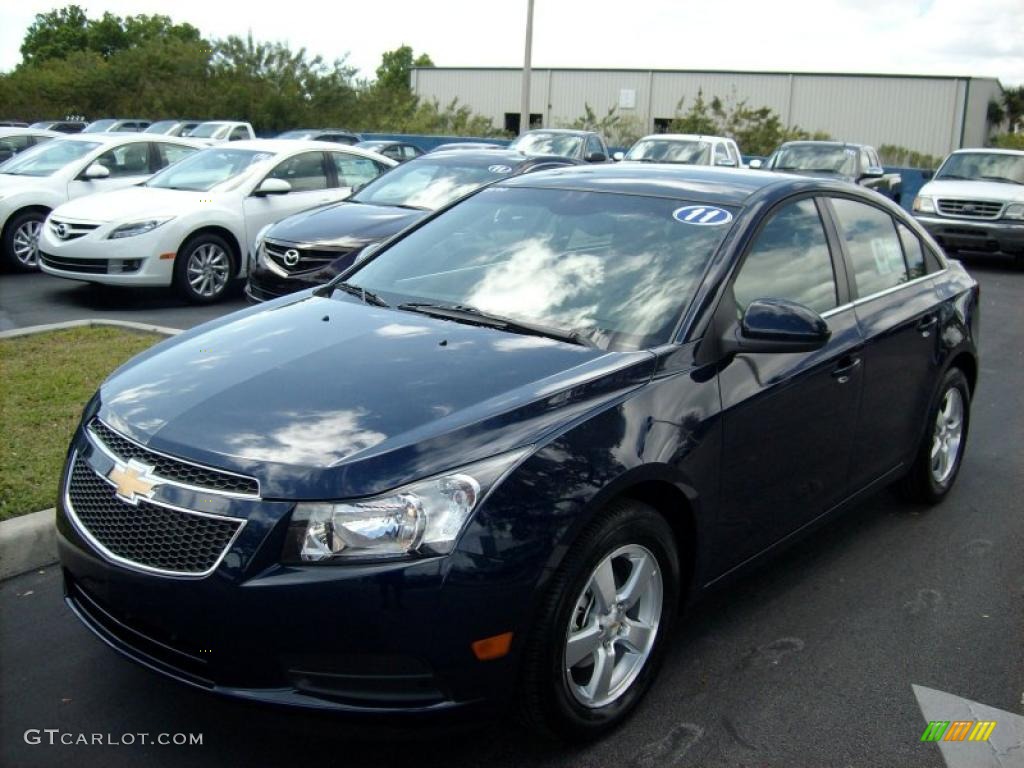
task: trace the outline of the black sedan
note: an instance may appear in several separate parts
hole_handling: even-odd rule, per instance
[[[746,171],[622,164],[506,177],[411,227],[327,286],[242,311],[183,333],[119,368],[88,404],[69,450],[56,521],[67,603],[94,632],[127,658],[202,690],[243,699],[374,716],[447,712],[489,702],[509,702],[532,728],[572,739],[596,737],[624,719],[655,680],[681,604],[714,587],[891,482],[920,503],[940,503],[955,483],[964,453],[977,378],[978,287],[904,211],[870,191],[846,183]]]
[[[342,203],[293,215],[266,229],[256,240],[246,292],[250,301],[261,301],[325,283],[352,265],[365,249],[384,240],[443,206],[483,185],[511,176],[570,165],[572,161],[556,157],[530,157],[503,149],[498,151],[463,151],[431,153],[382,175]]]

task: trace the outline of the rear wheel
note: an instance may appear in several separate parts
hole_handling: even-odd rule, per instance
[[[916,459],[901,487],[904,495],[913,500],[931,504],[940,502],[953,486],[961,465],[967,438],[970,419],[970,389],[966,378],[960,368],[951,368],[945,375],[936,400],[929,411],[927,429]]]
[[[203,233],[191,238],[184,243],[177,253],[174,268],[174,285],[181,295],[191,303],[202,304],[210,303],[220,300],[228,290],[235,268],[233,251],[230,245],[222,236],[212,233]]]
[[[29,210],[18,214],[10,220],[4,232],[3,243],[3,254],[8,265],[14,270],[20,272],[38,271],[38,241],[47,212],[38,210]]]
[[[649,506],[629,499],[614,502],[582,535],[553,578],[524,651],[519,701],[521,716],[527,726],[542,734],[568,740],[584,740],[599,736],[625,719],[648,689],[661,662],[678,608],[679,564],[672,531],[664,519]]]

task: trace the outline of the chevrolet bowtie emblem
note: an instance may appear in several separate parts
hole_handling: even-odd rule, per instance
[[[139,498],[147,499],[152,497],[154,489],[160,484],[150,473],[153,468],[135,460],[131,460],[126,464],[118,463],[108,472],[107,477],[116,487],[116,496],[129,504],[137,505]]]

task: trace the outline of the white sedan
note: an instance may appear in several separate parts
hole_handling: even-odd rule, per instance
[[[249,253],[260,231],[292,213],[345,199],[352,191],[395,165],[394,161],[371,152],[326,142],[281,140],[251,140],[219,145],[205,149],[133,188],[73,201],[54,210],[47,221],[40,239],[40,266],[47,274],[89,282],[121,286],[174,286],[188,301],[206,304],[221,299],[233,278],[245,277]]]
[[[58,138],[28,149],[0,165],[0,255],[16,272],[38,269],[37,242],[44,220],[51,210],[74,198],[138,184],[156,172],[204,146],[200,141],[171,137],[144,136],[140,134],[77,134]]]

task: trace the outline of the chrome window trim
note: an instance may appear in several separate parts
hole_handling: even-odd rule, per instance
[[[248,521],[243,518],[233,517],[187,509],[151,499],[145,499],[146,503],[186,514],[239,524],[237,529],[229,540],[213,565],[204,572],[183,572],[157,568],[133,561],[111,552],[91,534],[75,513],[70,497],[70,489],[75,463],[79,457],[77,449],[71,455],[68,464],[69,468],[63,490],[63,499],[67,516],[76,532],[84,538],[103,557],[113,563],[141,572],[179,578],[199,579],[207,577],[215,571],[232,548]],[[108,478],[97,472],[86,462],[87,467],[99,478],[113,487],[117,488]]]
[[[213,494],[234,499],[261,500],[261,487],[259,479],[241,474],[197,463],[150,448],[128,437],[97,417],[93,418],[121,438],[148,452],[207,471],[220,473],[245,480],[256,482],[256,494],[219,490],[196,486],[167,478],[161,475],[153,475],[161,479],[161,484],[172,486],[203,494]],[[127,460],[120,458],[105,444],[101,438],[92,431],[91,425],[87,425],[85,430],[91,443],[105,454],[110,459],[119,463],[124,464]]]
[[[853,308],[865,303],[926,281],[946,272],[948,268],[946,268],[930,273],[901,284],[874,293],[864,297],[860,297],[844,304],[823,312],[820,316],[824,319],[828,318],[848,309]]]

